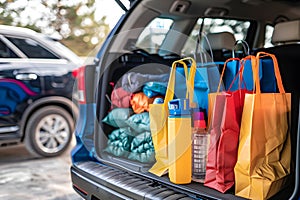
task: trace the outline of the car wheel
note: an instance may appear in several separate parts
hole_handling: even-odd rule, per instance
[[[60,155],[66,150],[69,145],[72,138],[74,127],[74,123],[73,119],[69,113],[61,107],[55,106],[48,106],[38,110],[30,117],[26,126],[25,133],[25,145],[29,152],[36,156],[50,157]]]

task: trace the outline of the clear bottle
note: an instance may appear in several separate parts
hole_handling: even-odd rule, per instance
[[[193,124],[192,135],[193,139],[192,152],[192,180],[197,182],[204,183],[205,176],[206,170],[207,152],[208,144],[208,134],[206,128],[206,123],[204,117],[204,113],[202,112],[194,112],[193,117]]]

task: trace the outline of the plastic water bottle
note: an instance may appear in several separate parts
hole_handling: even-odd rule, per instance
[[[192,180],[197,182],[204,183],[205,176],[206,170],[207,150],[208,146],[208,134],[206,128],[206,124],[203,112],[194,112],[193,115],[193,124],[192,135],[193,139],[192,150]]]

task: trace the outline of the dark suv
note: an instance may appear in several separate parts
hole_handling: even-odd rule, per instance
[[[53,39],[29,29],[23,28],[0,25],[0,130],[0,146],[5,146],[24,142],[28,150],[35,155],[40,156],[55,156],[61,154],[68,146],[72,138],[74,126],[74,122],[77,116],[78,109],[76,103],[73,103],[73,98],[74,74],[74,70],[79,67],[81,63],[81,59],[70,50],[59,42]]]
[[[168,200],[207,199],[245,199],[236,195],[234,189],[223,193],[206,186],[202,183],[193,182],[186,184],[175,184],[171,182],[167,174],[157,176],[149,172],[155,162],[153,146],[147,115],[147,109],[142,107],[148,103],[141,96],[147,93],[143,90],[147,85],[144,79],[153,83],[150,78],[156,77],[155,81],[167,82],[162,75],[168,73],[174,61],[186,57],[198,57],[203,54],[206,49],[204,44],[201,52],[195,51],[205,38],[201,35],[207,35],[212,51],[204,56],[202,62],[212,60],[221,67],[225,60],[234,56],[242,54],[243,48],[234,49],[235,41],[244,40],[249,47],[248,53],[255,55],[258,50],[275,54],[278,60],[283,83],[287,92],[292,93],[291,125],[290,129],[291,137],[291,152],[290,173],[283,189],[273,195],[270,199],[299,199],[300,191],[300,162],[299,99],[300,83],[298,66],[300,62],[300,2],[293,0],[165,0],[136,0],[127,11],[123,4],[125,13],[112,31],[96,56],[94,62],[79,69],[78,86],[81,96],[79,107],[80,112],[76,130],[77,145],[72,152],[72,165],[71,170],[73,189],[84,198],[93,200],[104,199],[164,199]],[[135,113],[133,103],[137,103],[145,115],[137,117]],[[141,99],[135,101],[137,92]]]

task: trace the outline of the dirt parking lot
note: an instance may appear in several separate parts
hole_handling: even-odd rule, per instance
[[[72,189],[69,170],[71,162],[70,152],[73,145],[62,155],[55,158],[35,158],[30,155],[22,145],[11,147],[0,148],[0,199],[3,200],[82,200]]]

